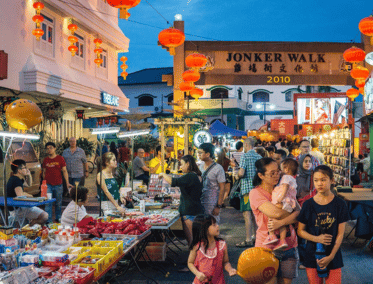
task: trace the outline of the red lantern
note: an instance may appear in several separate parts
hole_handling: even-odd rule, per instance
[[[96,38],[96,40],[95,38],[93,42],[95,43],[95,44],[97,48],[102,44],[102,40],[98,38]]]
[[[197,69],[197,70],[205,66],[207,62],[207,59],[205,55],[197,53],[193,53],[193,54],[188,55],[185,60],[186,65],[191,68],[193,69]]]
[[[102,64],[103,60],[101,57],[101,52],[102,54],[103,50],[100,46],[102,44],[102,40],[98,38],[97,37],[94,41],[94,42],[96,46],[95,50],[94,48],[94,52],[96,55],[96,59],[94,61],[96,64],[98,68],[101,64]]]
[[[121,73],[121,77],[122,76],[125,81],[126,79],[126,78],[128,75],[128,73],[124,71]]]
[[[75,36],[70,36],[69,35],[68,40],[71,44],[77,43],[75,42],[78,42],[78,38]]]
[[[366,86],[365,85],[365,79],[357,79],[355,82],[355,86],[359,88]]]
[[[350,97],[351,101],[354,101],[355,98],[358,97],[359,93],[359,90],[352,88],[348,90],[347,90],[346,94],[349,99]]]
[[[373,17],[371,14],[371,16],[364,18],[359,22],[359,29],[364,35],[372,37],[371,38],[371,45],[373,45]]]
[[[76,52],[78,51],[78,47],[74,45],[70,45],[68,48],[69,51],[71,52],[72,56],[75,56]]]
[[[365,95],[365,91],[364,87],[360,87],[359,89],[359,93],[362,93],[360,94]]]
[[[102,64],[103,60],[104,59],[99,58],[95,58],[94,60],[94,64],[95,62],[98,67]]]
[[[185,92],[192,91],[190,90],[194,89],[194,83],[192,82],[184,82],[180,83],[179,87],[180,91]]]
[[[185,39],[185,36],[183,32],[177,29],[173,28],[170,28],[163,30],[159,33],[158,38],[160,44],[169,48],[170,55],[175,55],[175,48],[179,46],[184,43]]]
[[[41,29],[34,29],[32,32],[33,35],[35,36],[37,40],[40,40],[40,36],[41,38],[44,34],[44,31]]]
[[[120,10],[120,19],[128,19],[130,15],[128,12],[129,9],[134,7],[138,5],[141,1],[142,0],[107,0],[107,2],[110,6],[121,9]]]
[[[120,59],[121,62],[122,60],[123,64],[120,66],[123,72],[121,73],[121,77],[122,76],[125,81],[126,79],[126,78],[128,74],[129,73],[125,72],[128,67],[127,63],[126,65],[125,62],[127,61],[127,57],[123,56]]]
[[[36,9],[36,15],[34,15],[32,19],[36,24],[36,29],[33,30],[32,33],[36,38],[38,40],[40,40],[40,37],[44,35],[44,31],[41,29],[40,28],[40,23],[44,21],[44,18],[41,14],[40,16],[40,11],[44,8],[44,4],[40,2],[35,2],[33,5],[34,9]]]
[[[195,82],[199,80],[200,79],[200,75],[198,71],[196,70],[188,70],[186,71],[182,74],[183,81],[184,80],[186,82]]]
[[[75,31],[78,29],[77,25],[73,24],[69,24],[68,27],[68,28],[72,35],[74,35]]]
[[[99,126],[102,126],[103,124],[103,119],[102,118],[98,118],[97,121]]]
[[[109,124],[110,120],[110,118],[108,117],[106,117],[104,118],[105,124]]]
[[[118,118],[115,116],[114,116],[110,118],[112,124],[114,124],[118,122]]]
[[[196,100],[197,100],[201,97],[203,96],[203,90],[198,88],[195,88],[190,91],[190,95]]]
[[[355,67],[357,68],[352,69],[350,74],[352,78],[357,79],[364,79],[368,78],[369,74],[369,70],[367,68],[359,66]]]
[[[343,58],[348,62],[355,63],[363,61],[365,58],[365,54],[364,50],[361,49],[356,47],[352,47],[348,49],[343,53]]]

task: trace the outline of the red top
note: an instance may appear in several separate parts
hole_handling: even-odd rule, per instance
[[[122,163],[126,161],[129,161],[130,152],[129,148],[125,147],[120,147],[119,149],[120,157],[120,161],[118,162]]]
[[[62,167],[66,167],[66,163],[63,157],[59,155],[56,156],[56,157],[52,159],[48,157],[45,158],[42,165],[43,170],[44,168],[46,169],[44,178],[47,182],[47,184],[52,185],[60,185],[63,183],[62,176]]]
[[[201,245],[197,251],[197,255],[194,264],[197,269],[201,272],[205,274],[207,278],[203,283],[225,284],[225,281],[223,271],[223,267],[224,251],[227,249],[225,241],[221,240],[215,242],[217,243],[213,249],[208,249],[205,252],[205,247]],[[193,284],[203,284],[195,277]],[[196,245],[199,246],[199,244]]]

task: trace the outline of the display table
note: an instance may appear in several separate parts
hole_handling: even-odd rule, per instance
[[[16,210],[20,208],[26,208],[37,207],[42,205],[54,203],[56,200],[55,198],[49,199],[41,202],[21,201],[17,201],[12,199],[14,198],[7,198],[7,204],[8,208],[10,207],[14,207],[15,209]],[[18,216],[18,214],[15,214],[15,217],[9,225],[9,226],[13,226],[13,225],[17,220],[21,228],[23,226],[26,218],[25,213]],[[3,212],[3,211],[0,207],[0,213],[2,220],[2,221],[5,225],[5,218]],[[4,197],[0,197],[0,206],[3,207],[4,205]]]

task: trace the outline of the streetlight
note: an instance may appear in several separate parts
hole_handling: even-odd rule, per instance
[[[258,110],[262,108],[262,107],[264,108],[263,111],[263,118],[265,124],[266,122],[266,107],[268,106],[270,110],[274,110],[276,107],[276,105],[264,102],[256,104],[256,107]]]

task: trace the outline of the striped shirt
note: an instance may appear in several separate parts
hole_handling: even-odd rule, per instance
[[[238,165],[235,169],[238,170],[240,164],[241,158],[245,153],[242,151],[240,152],[232,152],[231,157],[236,160]]]

